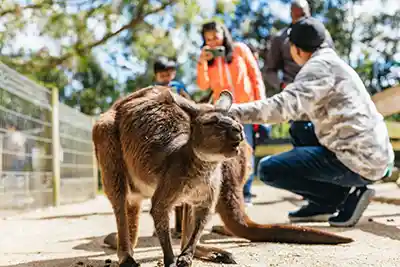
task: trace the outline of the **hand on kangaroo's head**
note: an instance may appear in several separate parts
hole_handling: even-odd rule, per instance
[[[185,106],[180,106],[191,115],[191,141],[196,154],[203,160],[208,161],[217,161],[236,156],[239,151],[239,144],[244,140],[243,127],[229,112],[233,99],[231,94],[227,91],[223,91],[214,106],[205,104],[197,104],[196,107],[190,107],[189,109]]]

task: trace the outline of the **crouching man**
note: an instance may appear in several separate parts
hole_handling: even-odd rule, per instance
[[[368,189],[368,185],[389,175],[394,161],[394,154],[383,117],[377,110],[357,73],[338,56],[326,43],[326,30],[323,24],[310,16],[294,23],[289,38],[291,44],[290,52],[296,63],[303,66],[293,82],[281,92],[267,99],[248,103],[233,105],[232,112],[240,118],[243,123],[255,124],[266,123],[278,123],[290,120],[298,121],[309,120],[314,126],[313,131],[296,132],[295,138],[303,144],[287,152],[262,159],[258,168],[260,179],[268,185],[298,194],[308,200],[308,204],[289,214],[290,221],[329,221],[330,226],[343,227],[350,227],[356,224],[369,204],[374,193],[373,189]]]

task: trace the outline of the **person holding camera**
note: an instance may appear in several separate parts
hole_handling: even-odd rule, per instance
[[[207,90],[211,89],[213,100],[217,99],[223,90],[228,90],[232,93],[235,103],[245,103],[265,98],[265,88],[257,62],[250,49],[246,44],[239,42],[234,42],[230,33],[224,24],[213,21],[203,24],[201,34],[204,42],[199,60],[197,66],[197,83],[199,88],[203,90]],[[244,197],[246,204],[251,204],[251,185],[254,178],[253,172],[249,177],[244,187]],[[250,145],[254,147],[253,134],[253,125],[249,124],[245,124],[244,129],[247,141]],[[254,156],[253,158],[253,170],[254,168]]]

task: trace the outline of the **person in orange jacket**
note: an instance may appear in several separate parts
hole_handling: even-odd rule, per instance
[[[198,87],[202,90],[206,90],[211,89],[213,100],[217,99],[223,90],[228,90],[233,94],[234,103],[245,103],[265,98],[265,87],[263,82],[261,73],[256,60],[248,46],[241,42],[234,42],[230,33],[224,24],[216,22],[203,23],[201,34],[204,42],[199,60],[197,66],[197,81]],[[244,197],[246,204],[251,204],[251,187],[254,177],[254,171],[248,179],[243,189]],[[247,142],[254,148],[253,131],[253,126],[250,124],[244,126],[245,133]],[[254,169],[254,156],[252,159],[253,171]]]

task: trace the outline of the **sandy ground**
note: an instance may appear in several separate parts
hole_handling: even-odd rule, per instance
[[[106,247],[103,243],[104,236],[110,232],[114,232],[116,228],[114,218],[109,203],[103,196],[80,204],[68,205],[57,208],[51,208],[13,215],[0,213],[0,266],[39,267],[76,267],[80,266],[105,267],[116,267],[116,252]],[[396,267],[400,266],[400,206],[376,203],[372,203],[357,227],[350,229],[329,228],[327,223],[307,224],[311,226],[324,229],[354,238],[355,242],[349,244],[336,246],[296,245],[265,243],[252,244],[245,240],[211,234],[207,231],[203,234],[202,242],[225,248],[233,253],[238,264],[233,266],[271,266],[326,267],[369,266]],[[295,209],[300,203],[292,200],[292,194],[262,186],[258,186],[254,189],[259,196],[254,206],[248,208],[248,213],[255,221],[265,223],[285,223],[287,211]],[[151,237],[153,230],[153,221],[147,212],[149,205],[145,202],[140,224],[140,237],[138,245],[135,251],[135,259],[145,267],[156,266],[161,257],[161,252],[157,238]],[[195,261],[194,266],[224,266],[224,265]],[[214,216],[207,229],[216,224],[220,224],[219,216]],[[175,242],[176,254],[178,251],[178,243]]]

